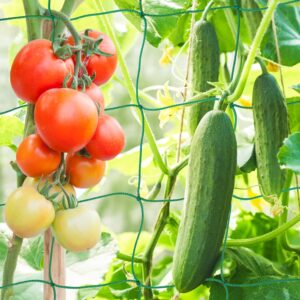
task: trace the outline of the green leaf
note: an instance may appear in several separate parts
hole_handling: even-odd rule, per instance
[[[296,91],[296,92],[300,93],[300,83],[292,86],[290,87]]]
[[[98,293],[96,295],[96,300],[98,296],[100,299],[138,299],[139,291],[137,287],[134,283],[122,282],[126,280],[131,279],[131,275],[127,274],[128,270],[124,264],[123,266],[123,262],[117,262],[112,264],[108,272],[105,277],[105,283],[116,282],[120,282],[112,285],[105,286],[99,289]],[[140,275],[137,264],[134,264],[135,268],[136,274]],[[129,263],[127,265],[131,270],[131,264]]]
[[[170,250],[174,250],[175,245],[177,237],[180,220],[180,216],[176,213],[175,212],[171,212],[166,225],[160,237],[158,242],[158,246],[163,246]]]
[[[276,300],[289,299],[294,300],[299,299],[300,287],[298,278],[291,277],[265,276],[263,277],[259,277],[248,279],[242,282],[245,286],[241,286],[233,287],[227,286],[229,291],[228,299],[233,300],[251,300],[255,299],[266,300]],[[215,300],[226,299],[225,288],[221,284],[213,282],[211,290],[210,300]]]
[[[300,12],[300,7],[297,5],[285,5],[287,4],[278,6],[278,7],[275,13],[275,23],[276,23],[278,43],[280,51],[281,60],[281,64],[287,66],[292,66],[300,62],[300,20],[299,16]],[[274,34],[271,26],[270,26],[262,42],[261,47],[262,54],[263,56],[276,62],[278,61],[274,39]],[[264,3],[265,6],[266,1],[259,1]]]
[[[160,44],[162,40],[171,36],[171,40],[175,41],[179,44],[182,44],[182,39],[178,39],[178,35],[176,36],[177,29],[182,30],[183,26],[183,21],[188,20],[179,15],[172,15],[174,16],[159,17],[155,17],[147,16],[147,31],[146,38],[150,44],[156,47]],[[173,14],[188,9],[191,5],[191,0],[171,0],[167,1],[153,0],[144,0],[143,3],[143,9],[144,13],[151,14]],[[133,10],[140,11],[140,0],[115,0],[116,5],[121,9],[129,9]],[[140,15],[132,13],[125,13],[125,15],[132,24],[140,31],[144,31],[144,23]]]
[[[283,276],[284,274],[277,269],[271,261],[267,259],[262,256],[255,253],[251,250],[243,247],[237,248],[230,248],[226,249],[226,253],[234,260],[237,265],[237,270],[245,269],[253,275],[259,277],[259,276],[272,275]]]
[[[290,129],[292,133],[299,131],[300,131],[300,97],[293,97],[291,98],[287,98],[286,100],[288,105],[287,105],[289,120]]]
[[[285,140],[283,145],[280,149],[278,154],[278,158],[280,165],[284,168],[290,169],[291,170],[297,173],[300,173],[300,132],[297,132],[292,134]]]
[[[117,238],[120,252],[121,252],[128,255],[132,255],[133,248],[137,237],[137,233],[133,232],[125,232],[120,234],[119,234]],[[140,235],[138,244],[136,250],[136,254],[138,254],[142,253],[145,249],[151,237],[151,234],[145,231],[142,231]]]
[[[111,169],[115,169],[124,174],[130,176],[136,176],[138,173],[138,164],[140,152],[140,146],[137,146],[119,155],[115,158],[109,162],[108,166],[109,170]],[[147,178],[147,184],[150,185],[156,183],[157,177],[152,175],[157,173],[158,168],[155,165],[153,161],[153,156],[152,152],[148,143],[143,143],[143,160],[142,164],[143,172],[143,177]],[[168,150],[173,143],[174,145],[174,140],[170,137],[166,137],[166,138],[158,140],[156,142],[158,146],[161,153],[164,153],[167,148]]]
[[[43,268],[44,262],[43,258],[44,252],[44,244],[43,237],[39,236],[39,237],[32,239],[27,240],[27,242],[23,246],[20,255],[33,269],[38,270],[42,270]]]
[[[278,222],[274,219],[269,217],[263,213],[259,213],[253,214],[251,212],[247,212],[243,211],[238,216],[236,222],[236,226],[234,230],[230,234],[230,238],[237,239],[244,239],[258,236],[269,232],[273,230],[278,226]],[[272,240],[267,242],[255,244],[247,247],[255,252],[255,253],[260,254],[267,258],[271,260],[277,260],[277,253],[273,250],[276,249],[276,240]]]
[[[17,285],[13,287],[13,295],[8,299],[15,300],[27,300],[38,299],[42,299],[43,291],[43,286],[44,285],[39,282],[29,282],[29,283]],[[15,282],[19,282],[29,280],[42,280],[42,274],[40,273],[38,274],[34,273],[30,274],[26,273],[27,274],[16,274],[14,278]]]
[[[0,146],[9,146],[13,144],[14,144],[14,140],[15,138],[23,135],[24,125],[17,117],[11,116],[1,116],[0,119]]]

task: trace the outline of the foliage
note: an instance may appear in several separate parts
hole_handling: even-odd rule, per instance
[[[78,5],[72,15],[72,22],[79,32],[90,27],[107,33],[108,28],[113,30],[120,48],[123,61],[111,81],[101,87],[105,100],[107,112],[120,120],[125,129],[127,141],[126,150],[108,165],[106,182],[83,192],[83,197],[116,192],[135,192],[140,182],[140,196],[147,198],[152,187],[156,185],[161,175],[160,165],[157,160],[157,154],[153,153],[153,142],[147,135],[143,136],[141,156],[141,130],[132,113],[133,109],[115,110],[115,106],[129,104],[131,96],[129,84],[137,80],[137,61],[144,33],[146,40],[140,79],[137,83],[141,104],[156,109],[179,104],[191,97],[189,91],[184,98],[185,76],[185,62],[187,61],[192,17],[192,0],[170,0],[166,1],[152,0],[124,0],[104,1],[76,1]],[[154,225],[160,202],[148,203],[143,202],[145,219],[139,236],[137,227],[133,229],[141,202],[133,202],[136,207],[127,204],[127,198],[122,194],[112,200],[107,197],[101,199],[101,218],[110,224],[101,235],[101,241],[91,250],[81,253],[67,252],[68,271],[85,287],[92,284],[96,286],[75,291],[77,299],[138,299],[144,290],[136,285],[135,275],[140,282],[144,282],[144,265],[140,262],[130,262],[134,248],[136,258],[142,258],[153,237],[150,227]],[[278,238],[241,247],[226,247],[224,254],[223,273],[230,299],[299,299],[299,249],[283,245],[282,237],[286,235],[295,246],[300,244],[299,227],[295,226]],[[278,63],[281,68],[289,118],[290,135],[284,142],[278,154],[280,165],[296,173],[300,173],[300,99],[299,95],[300,29],[300,5],[282,2],[277,8],[275,15],[275,23],[280,59],[277,52],[273,26],[269,25],[257,55],[265,63]],[[150,272],[153,286],[168,286],[164,288],[153,288],[153,296],[158,299],[226,299],[225,286],[219,283],[224,279],[220,274],[220,259],[216,267],[216,271],[206,283],[189,293],[179,295],[174,287],[171,273],[174,249],[182,210],[181,203],[173,202],[163,230],[158,238],[153,257],[153,267]],[[221,61],[219,82],[213,83],[217,91],[212,96],[217,96],[228,91],[230,73],[233,69],[234,51],[238,49],[235,73],[238,81],[243,66],[244,56],[248,54],[253,39],[249,35],[244,11],[234,8],[236,1],[217,0],[208,14],[209,21],[214,25],[220,45]],[[248,198],[260,195],[257,179],[251,94],[254,80],[262,71],[254,64],[242,95],[249,98],[246,102],[241,99],[237,102],[243,108],[228,106],[226,112],[237,126],[235,133],[238,145],[238,167],[234,194]],[[277,204],[283,214],[274,216],[269,212],[270,206],[262,199],[247,201],[233,201],[228,236],[229,240],[247,240],[271,232],[293,217],[294,212],[298,213],[297,192],[290,192],[290,204],[281,206],[282,195]],[[168,169],[172,170],[177,161],[178,136],[183,105],[157,111],[144,110],[144,116],[154,134],[154,142]],[[43,261],[43,236],[24,241],[15,280],[42,279]],[[0,116],[0,146],[16,150],[24,131],[24,120],[25,108]],[[18,32],[12,40],[8,57],[13,58],[26,39],[26,26],[24,18],[6,21]],[[42,284],[33,282],[15,287],[14,299],[40,299],[42,292]],[[10,236],[6,227],[1,222],[0,241],[0,268],[2,272]],[[25,14],[18,0],[13,0],[1,5],[5,16],[10,17]],[[181,159],[189,155],[191,139],[184,118],[180,155]],[[178,174],[172,198],[183,198],[187,167]],[[104,15],[81,17],[86,14],[92,14],[101,10],[101,2],[105,10],[128,10],[108,15],[109,27]],[[169,174],[165,175],[159,183],[160,189],[155,195],[158,199],[165,198]],[[200,1],[194,13],[195,20],[199,20],[208,1]],[[265,0],[255,0],[264,14],[269,3]],[[53,0],[50,8],[60,10],[63,1]],[[6,168],[0,170],[5,176],[8,160],[3,154],[2,165],[5,159]],[[281,72],[273,74],[280,83]],[[124,206],[117,202],[121,198],[126,198]],[[41,0],[41,4],[46,7],[49,1]],[[295,186],[299,183],[293,179],[290,186]],[[239,50],[236,45],[239,31]],[[108,205],[112,214],[107,216]],[[113,175],[112,185],[107,183]],[[199,100],[196,95],[191,101]],[[224,5],[233,7],[221,9]],[[143,14],[139,3],[143,4]],[[10,108],[14,102],[9,100]]]

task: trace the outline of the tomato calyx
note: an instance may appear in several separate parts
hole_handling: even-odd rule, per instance
[[[90,158],[91,156],[84,147],[83,149],[81,149],[78,153],[79,155],[85,157]]]
[[[114,54],[105,52],[99,49],[99,46],[103,41],[104,40],[102,36],[96,39],[92,38],[89,36],[89,32],[93,30],[91,29],[86,29],[81,37],[84,42],[82,46],[83,53],[85,54],[86,58],[90,57],[91,55],[95,54],[106,57],[110,57]]]

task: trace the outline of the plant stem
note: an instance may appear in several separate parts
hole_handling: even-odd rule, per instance
[[[2,286],[11,285],[13,282],[14,274],[17,264],[18,257],[22,246],[23,239],[15,235],[14,234],[12,238],[9,242],[8,250],[7,255],[4,266],[3,277]],[[13,295],[13,290],[14,289],[12,287],[4,288],[2,290],[1,296],[1,300],[5,300],[11,298],[9,297]]]
[[[144,263],[144,259],[141,257],[135,256],[133,259],[132,256],[119,252],[118,252],[116,256],[119,259],[125,261],[132,262],[132,258],[135,264],[136,263]]]
[[[239,99],[244,89],[247,82],[248,77],[258,49],[272,19],[272,16],[280,0],[272,0],[267,3],[269,4],[267,9],[258,28],[257,32],[253,41],[249,52],[239,81],[236,87],[231,95],[227,99],[227,103],[231,103]],[[229,87],[229,91],[231,91],[232,87]]]
[[[4,265],[3,273],[2,286],[11,285],[13,282],[14,274],[17,264],[18,257],[22,246],[23,239],[14,235],[11,239],[6,258]],[[26,19],[27,26],[28,40],[33,40],[41,37],[41,21],[37,18]],[[27,109],[27,113],[25,123],[24,133],[24,137],[25,137],[31,134],[35,131],[34,120],[33,111],[34,113],[34,105],[30,104]],[[23,0],[23,4],[26,15],[39,15],[39,9],[40,7],[38,1],[34,0],[31,1]],[[13,292],[12,287],[2,289],[1,296],[1,300],[5,300],[9,299]],[[21,186],[25,178],[24,174],[17,174],[17,187]]]
[[[295,245],[291,245],[288,240],[286,231],[283,234],[278,237],[278,244],[283,248],[288,251],[293,251],[299,254],[300,254],[300,247]],[[286,192],[282,194],[281,199],[281,204],[284,208],[284,212],[280,215],[279,220],[279,227],[287,221],[288,213],[289,196],[289,192]],[[290,186],[292,181],[293,173],[292,171],[288,170],[287,171],[286,178],[286,182],[284,188],[285,190],[289,189]]]
[[[76,4],[76,0],[65,0],[62,7],[61,12],[65,15],[69,17],[74,9],[77,3]],[[56,25],[55,26],[55,30],[56,36],[60,36],[63,32],[65,27],[65,23],[59,20],[58,20]]]
[[[121,50],[121,47],[108,18],[106,15],[102,15],[101,19],[108,35],[109,35],[113,42],[117,50],[119,63],[123,76],[125,85],[129,94],[132,103],[138,105],[136,93],[136,88],[133,83],[127,66]],[[137,108],[138,116],[134,115],[138,119],[141,124],[144,118],[144,128],[145,134],[152,152],[154,156],[154,159],[157,163],[159,167],[164,174],[168,174],[169,171],[163,160],[158,148],[155,137],[145,115],[143,119],[142,112]],[[96,5],[97,11],[101,11],[104,12],[105,10],[101,1],[98,0],[94,2]]]
[[[186,101],[189,91],[188,87],[189,87],[190,68],[192,61],[192,47],[194,34],[190,34],[194,32],[195,18],[195,14],[192,14],[190,29],[188,52],[186,71],[184,84],[183,97],[183,102],[187,102]],[[178,163],[180,159],[181,149],[182,134],[184,126],[185,112],[186,111],[185,106],[184,106],[181,112],[180,121],[180,125],[178,139],[178,143],[176,156],[176,160]],[[202,22],[206,17],[206,16],[213,2],[214,1],[210,1],[206,6],[204,11],[202,15]],[[196,9],[197,4],[198,0],[193,0],[192,6],[192,10]]]
[[[44,14],[47,16],[53,16],[55,17],[63,23],[71,34],[74,39],[74,43],[78,50],[76,50],[76,62],[74,72],[73,81],[71,87],[75,89],[77,89],[78,85],[79,72],[82,67],[83,72],[86,73],[86,69],[82,62],[81,57],[82,57],[81,44],[81,38],[76,29],[73,25],[71,21],[69,20],[68,16],[61,12],[56,11],[52,10],[51,11],[45,10]]]
[[[28,40],[29,41],[36,39],[39,39],[41,36],[41,18],[37,17],[33,17],[35,18],[27,18],[26,21],[27,28]],[[24,10],[26,15],[39,16],[40,14],[40,6],[37,0],[33,0],[27,1],[29,0],[23,0],[23,4]]]
[[[146,199],[151,200],[157,199],[156,198],[160,191],[161,190],[162,182],[163,179],[165,174],[163,173],[162,173],[159,178],[157,182],[154,185],[148,194],[147,193]]]
[[[261,58],[257,57],[256,58],[256,59],[260,66],[263,74],[267,74],[268,72],[267,68],[264,62]]]
[[[226,244],[226,246],[230,247],[245,246],[253,245],[254,244],[268,241],[273,239],[277,236],[283,233],[294,225],[300,222],[300,214],[298,215],[274,230],[267,233],[263,235],[252,238],[246,239],[229,239]]]
[[[152,264],[153,254],[158,241],[161,234],[168,220],[170,207],[170,202],[166,202],[162,207],[159,213],[159,215],[155,225],[154,231],[150,240],[145,250],[144,255],[144,261],[143,265],[144,269],[144,284],[147,286],[151,286],[151,276]],[[170,176],[169,175],[165,192],[165,199],[170,199],[171,194],[176,181],[176,177]],[[154,299],[153,298],[152,290],[149,288],[144,288],[144,296],[146,300]]]

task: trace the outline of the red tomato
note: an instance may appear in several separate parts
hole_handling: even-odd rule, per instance
[[[103,95],[101,91],[97,85],[93,83],[88,87],[86,88],[84,93],[88,95],[96,104],[100,106],[100,115],[104,113],[104,109],[105,105]],[[78,89],[81,91],[81,88]]]
[[[109,160],[115,157],[121,152],[124,147],[125,143],[125,137],[124,132],[121,126],[116,119],[108,115],[104,115],[99,118],[97,129],[93,137],[90,142],[86,145],[86,149],[91,156],[97,159],[104,160]]]
[[[66,172],[70,179],[70,183],[76,187],[81,188],[88,188],[93,186],[100,182],[103,176],[104,176],[106,163],[104,161],[98,160],[94,158],[82,156],[78,154],[68,154],[66,160]]]
[[[99,45],[98,49],[105,53],[112,54],[111,56],[105,56],[94,54],[89,57],[83,57],[83,61],[86,66],[89,75],[92,76],[95,72],[96,76],[94,80],[94,84],[101,85],[107,82],[112,76],[117,66],[118,61],[117,56],[116,49],[111,39],[106,35],[100,32],[93,30],[88,31],[88,36],[96,40],[100,37],[104,39],[102,41]],[[74,39],[70,36],[67,41],[69,44],[74,45]]]
[[[58,168],[61,161],[61,157],[60,153],[53,150],[48,147],[37,134],[32,134],[24,139],[19,146],[16,155],[16,160],[18,165],[21,170],[26,176],[35,177],[39,177],[48,175],[55,171]]]
[[[48,89],[62,87],[65,77],[69,74],[73,74],[74,70],[74,65],[72,59],[63,60],[55,56],[53,51],[51,42],[49,40],[39,39],[30,42],[19,51],[14,60],[11,68],[10,79],[12,87],[18,97],[25,101],[35,103],[40,95]]]
[[[98,118],[97,108],[92,99],[83,93],[69,88],[63,88],[59,89],[51,89],[42,94],[37,101],[34,114],[38,133],[47,145],[54,150],[61,152],[75,152],[85,147],[92,137],[97,126]]]

